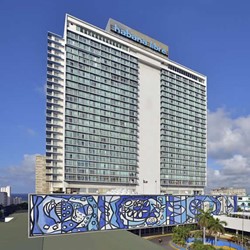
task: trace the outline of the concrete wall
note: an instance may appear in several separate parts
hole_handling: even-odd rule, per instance
[[[240,231],[250,232],[250,219],[246,219],[240,218],[229,217],[225,215],[221,215],[219,216],[215,216],[213,217],[218,218],[223,221],[227,222],[227,226],[224,227],[226,228],[232,229]]]
[[[217,215],[230,213],[236,211],[237,207],[237,197],[229,196],[183,196],[161,195],[149,195],[133,196],[125,195],[121,196],[117,195],[95,196],[89,195],[61,195],[31,195],[29,206],[30,220],[29,227],[29,233],[31,237],[38,236],[75,233],[93,231],[98,231],[120,229],[136,229],[152,227],[162,227],[170,225],[176,225],[196,222],[196,217],[200,209],[212,208],[212,214]]]
[[[160,194],[160,71],[154,68],[143,63],[139,63],[140,70],[139,91],[140,95],[139,100],[139,165],[139,185],[137,188],[137,192],[140,194]]]

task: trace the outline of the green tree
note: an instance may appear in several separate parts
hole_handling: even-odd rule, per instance
[[[214,219],[213,216],[210,220],[210,222],[208,226],[209,227],[209,231],[215,235],[215,246],[217,242],[217,237],[218,233],[223,233],[221,234],[225,233],[224,225],[225,227],[227,224],[227,222],[223,221],[222,221],[218,218]]]
[[[202,238],[202,231],[198,230],[193,233],[193,237],[196,239]]]
[[[240,244],[241,240],[241,235],[237,234],[235,235],[234,235],[229,239],[232,241],[238,244]]]
[[[195,250],[214,250],[215,248],[213,246],[209,245],[205,245],[201,242],[203,241],[194,241],[194,242],[190,247],[190,249]]]
[[[239,205],[237,208],[237,212],[243,212],[243,210]]]
[[[198,221],[198,225],[202,228],[203,228],[203,244],[205,244],[206,230],[210,224],[211,223],[211,219],[213,218],[211,214],[211,210],[203,211],[205,210],[199,210],[199,214],[197,216]]]
[[[190,228],[186,226],[187,227],[181,226],[176,226],[173,230],[173,234],[172,239],[174,243],[178,245],[183,246],[186,244],[186,240],[188,239],[190,232]]]

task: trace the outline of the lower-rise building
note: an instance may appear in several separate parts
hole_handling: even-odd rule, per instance
[[[3,207],[7,206],[8,202],[8,197],[6,192],[0,192],[0,205],[5,206]]]
[[[7,197],[7,205],[6,203],[7,206],[11,205],[12,201],[11,200],[11,187],[9,186],[5,186],[7,187],[2,187],[0,188],[0,192],[6,193]]]
[[[17,205],[22,203],[23,202],[21,197],[14,197],[13,200],[13,204]]]
[[[239,208],[244,211],[250,211],[250,196],[238,196],[238,208]]]
[[[36,158],[35,164],[36,170],[36,177],[35,175],[36,183],[36,187],[35,189],[37,194],[43,194],[49,193],[48,182],[46,182],[46,156],[41,155],[37,155]]]
[[[220,187],[222,188],[217,188],[212,190],[211,193],[211,195],[231,195],[246,196],[246,189],[244,188],[240,188],[228,187],[230,188]]]

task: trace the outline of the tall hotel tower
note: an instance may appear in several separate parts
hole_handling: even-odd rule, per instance
[[[167,46],[110,18],[105,31],[69,15],[66,15],[64,37],[51,33],[48,34],[47,96],[46,117],[46,180],[49,185],[49,192],[80,193],[100,194],[114,192],[149,194],[163,193],[174,194],[202,194],[206,183],[206,144],[207,132],[206,77],[169,59]]]

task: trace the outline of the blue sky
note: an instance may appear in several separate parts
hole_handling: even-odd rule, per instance
[[[0,5],[1,36],[0,43],[0,60],[1,64],[0,77],[1,88],[0,95],[1,104],[0,113],[1,117],[0,128],[1,147],[0,168],[0,186],[10,184],[15,192],[34,192],[34,154],[45,154],[45,100],[44,87],[46,80],[46,64],[47,32],[51,31],[63,35],[65,13],[68,13],[101,28],[105,28],[109,16],[168,45],[171,59],[208,76],[208,133],[208,168],[209,185],[213,187],[220,184],[222,180],[224,186],[242,186],[247,187],[243,178],[250,173],[250,139],[248,135],[250,131],[250,104],[249,99],[250,85],[249,81],[250,35],[250,2],[246,0],[237,1],[229,0],[178,0],[132,1],[94,0],[90,1],[74,0],[39,0],[35,1],[27,0],[1,0]],[[241,175],[240,181],[235,182],[234,166]]]

